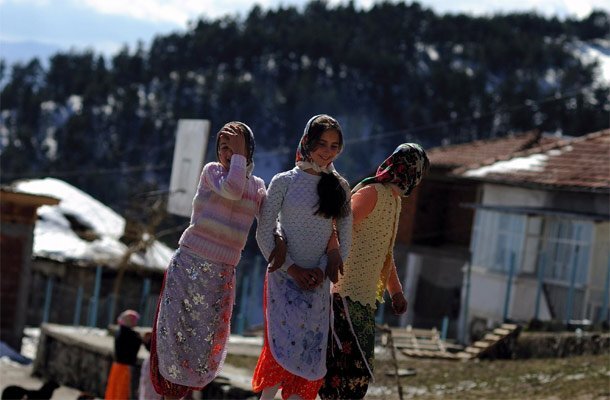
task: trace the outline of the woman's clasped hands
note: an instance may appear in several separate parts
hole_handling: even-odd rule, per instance
[[[304,268],[294,264],[288,268],[288,273],[297,283],[301,289],[306,290],[313,290],[322,284],[324,280],[324,273],[321,269],[317,268]]]

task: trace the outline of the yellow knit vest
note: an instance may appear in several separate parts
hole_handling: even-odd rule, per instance
[[[344,263],[344,275],[339,275],[339,281],[334,286],[333,292],[338,293],[344,297],[348,297],[353,301],[357,301],[364,305],[369,305],[376,309],[375,300],[383,301],[382,297],[389,275],[391,263],[401,207],[401,197],[393,195],[391,185],[373,184],[377,192],[377,201],[374,209],[367,217],[358,224],[353,226],[352,246],[348,256]]]

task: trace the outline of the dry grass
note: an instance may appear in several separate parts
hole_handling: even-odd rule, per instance
[[[610,354],[553,359],[503,360],[477,360],[464,362],[408,358],[399,361],[399,369],[415,369],[416,375],[400,378],[404,399],[457,399],[461,400],[500,399],[543,399],[547,400],[566,399],[589,400],[610,399]],[[366,398],[371,400],[398,399],[395,377],[386,375],[386,371],[393,371],[393,366],[390,361],[377,360],[375,369],[376,381],[370,388]],[[227,363],[237,367],[253,370],[256,363],[256,358],[228,355]]]
[[[610,399],[610,356],[606,355],[582,356],[559,359],[497,360],[478,360],[463,362],[435,360],[413,359],[404,360],[399,363],[399,368],[408,368],[416,370],[416,376],[399,378],[403,389],[404,398],[429,399],[433,398],[458,399]],[[394,377],[386,376],[385,371],[394,371],[391,362],[377,362],[376,367],[376,382],[369,392],[367,399],[398,399],[398,393]]]

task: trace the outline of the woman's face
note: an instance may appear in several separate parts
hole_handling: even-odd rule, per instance
[[[228,138],[224,135],[221,135],[219,140],[218,151],[218,157],[219,161],[225,169],[229,170],[231,158],[233,154],[233,151],[230,146]]]
[[[340,151],[341,147],[340,136],[338,132],[334,129],[330,129],[324,132],[323,132],[316,144],[314,150],[310,154],[312,161],[321,167],[326,167],[336,158]]]

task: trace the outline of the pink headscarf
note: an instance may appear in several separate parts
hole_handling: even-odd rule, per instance
[[[133,310],[129,309],[124,311],[119,315],[117,319],[117,323],[122,326],[126,326],[127,327],[132,328],[136,326],[140,318],[140,314]]]

